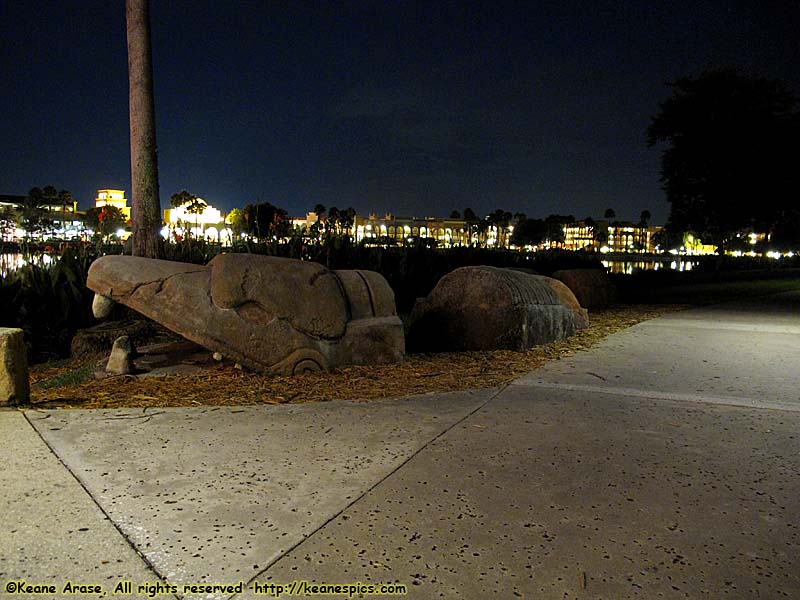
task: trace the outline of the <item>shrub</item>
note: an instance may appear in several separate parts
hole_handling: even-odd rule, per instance
[[[86,287],[86,277],[89,266],[94,258],[92,251],[85,247],[67,247],[57,261],[50,265],[31,263],[8,273],[0,282],[0,303],[5,309],[0,316],[0,326],[23,328],[31,362],[38,362],[52,358],[68,356],[70,343],[75,331],[92,324],[91,302],[93,295]]]

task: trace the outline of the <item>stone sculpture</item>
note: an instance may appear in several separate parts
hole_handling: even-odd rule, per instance
[[[553,272],[553,278],[557,279],[566,285],[573,293],[582,307],[589,309],[609,306],[617,301],[617,290],[611,282],[605,270],[601,269],[572,269]]]
[[[432,351],[490,350],[497,349],[523,350],[533,346],[563,339],[588,326],[588,315],[565,285],[554,279],[513,270],[484,266],[459,268],[443,277],[427,298],[417,300],[412,312],[408,343],[411,350]]]
[[[98,319],[106,316],[115,302],[123,303],[182,336],[253,370],[267,373],[292,374],[317,371],[350,364],[375,364],[401,362],[404,355],[403,324],[396,314],[393,292],[382,275],[371,271],[332,271],[316,263],[282,258],[243,254],[224,254],[216,257],[206,266],[128,256],[110,256],[99,258],[90,267],[87,284],[96,294],[93,308]]]

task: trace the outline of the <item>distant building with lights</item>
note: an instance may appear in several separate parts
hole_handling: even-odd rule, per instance
[[[188,233],[197,238],[207,239],[213,241],[230,242],[232,235],[224,214],[218,209],[207,203],[200,212],[189,212],[189,203],[178,207],[168,208],[163,211],[165,226],[161,233],[166,237],[181,235]],[[201,197],[197,200],[205,202]]]
[[[638,225],[631,223],[616,223],[607,226],[608,236],[605,246],[612,252],[629,253],[651,253],[655,252],[655,245],[653,242],[653,236],[663,227],[657,226]]]
[[[25,232],[16,224],[16,212],[21,203],[25,200],[24,196],[0,194],[0,241],[7,242],[14,242],[23,237]]]
[[[111,206],[120,209],[124,215],[126,220],[130,220],[131,216],[131,208],[127,205],[127,201],[124,190],[108,189],[98,189],[94,207],[99,208],[106,206]]]
[[[565,240],[564,241],[564,248],[570,250],[580,250],[595,249],[597,241],[595,235],[597,224],[583,221],[568,225],[563,226]]]
[[[605,220],[592,221],[587,220],[564,226],[564,247],[569,250],[586,250],[617,253],[655,253],[656,249],[653,238],[663,227],[657,226],[649,226],[623,222],[616,222],[610,223]]]
[[[353,230],[354,239],[358,242],[371,239],[380,240],[389,240],[393,243],[402,244],[408,239],[434,239],[438,247],[447,247],[479,243],[478,235],[472,231],[467,222],[462,219],[454,219],[430,217],[421,218],[413,217],[400,217],[390,214],[382,216],[373,214],[366,217],[355,215]],[[498,236],[494,235],[493,240]]]
[[[466,246],[473,245],[491,247],[507,247],[513,230],[513,225],[502,227],[492,225],[479,227],[462,219],[431,217],[399,217],[392,214],[381,215],[371,214],[367,216],[355,215],[351,229],[345,233],[351,235],[356,242],[373,241],[377,244],[390,245],[402,245],[411,240],[433,240],[438,247]],[[297,229],[308,229],[316,223],[325,220],[311,211],[305,218],[292,218],[293,227]]]
[[[47,231],[42,231],[31,234],[34,239],[42,238],[48,235],[52,238],[63,239],[75,239],[79,237],[83,229],[83,218],[77,207],[77,203],[74,199],[68,202],[54,202],[40,206],[47,213],[47,217],[51,224]],[[7,216],[12,216],[19,212],[27,197],[15,195],[0,195],[0,207]],[[6,223],[2,232],[2,241],[16,241],[29,235],[22,228],[15,223],[13,227]]]

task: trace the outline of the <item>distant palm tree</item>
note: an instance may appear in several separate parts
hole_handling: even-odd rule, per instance
[[[150,41],[149,0],[126,0],[126,14],[129,80],[129,104],[132,192],[131,201],[132,255],[153,258],[161,257],[160,231],[161,223],[156,145],[151,46]]]
[[[505,240],[508,227],[512,218],[512,214],[509,212],[501,209],[497,209],[485,218],[489,226],[495,226],[497,233],[497,245],[503,247],[505,246]]]
[[[28,239],[34,235],[45,231],[53,225],[47,217],[48,213],[48,207],[56,193],[54,188],[48,186],[43,189],[36,187],[32,188],[20,203],[19,208],[20,223],[25,233],[25,238]]]
[[[591,217],[587,217],[584,221],[584,225],[592,229],[592,235],[594,242],[593,247],[597,249],[605,245],[608,240],[608,231],[607,226],[603,226],[599,224],[593,219]]]
[[[67,220],[71,221],[74,215],[68,217],[68,206],[73,207],[74,199],[71,193],[66,190],[61,190],[58,194],[58,198],[61,203],[61,226],[66,236],[67,228]]]

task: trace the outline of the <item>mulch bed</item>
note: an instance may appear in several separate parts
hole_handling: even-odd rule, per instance
[[[33,408],[81,408],[170,407],[274,404],[342,400],[366,400],[417,394],[502,386],[550,361],[587,349],[614,333],[643,321],[686,308],[682,305],[630,305],[590,311],[590,326],[567,340],[533,348],[525,352],[504,351],[416,354],[409,355],[401,365],[353,366],[328,372],[295,376],[271,376],[246,372],[224,363],[213,365],[201,374],[150,378],[120,376],[97,380],[91,378],[91,373],[104,367],[89,359],[36,366],[31,369],[31,404]]]

